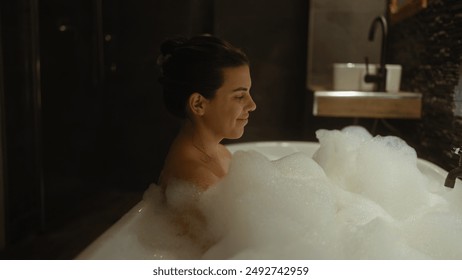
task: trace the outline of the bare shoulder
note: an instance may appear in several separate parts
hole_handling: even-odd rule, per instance
[[[168,185],[170,179],[174,178],[186,181],[191,183],[200,188],[206,188],[218,182],[220,178],[214,174],[212,170],[203,162],[201,161],[199,156],[188,153],[175,152],[170,155],[165,163],[164,167],[162,180],[162,185]]]
[[[206,188],[213,185],[217,183],[220,179],[217,175],[213,173],[210,169],[205,166],[201,165],[197,165],[193,168],[190,168],[184,175],[190,180],[187,180],[191,182],[194,184],[199,187]]]
[[[172,149],[167,157],[162,174],[161,184],[166,185],[171,178],[175,178],[193,183],[195,185],[200,188],[206,188],[218,182],[222,177],[226,175],[232,156],[228,149],[223,145],[220,144],[219,149],[219,155],[220,159],[217,161],[204,158],[204,155],[199,153],[185,145],[183,146],[177,146]]]

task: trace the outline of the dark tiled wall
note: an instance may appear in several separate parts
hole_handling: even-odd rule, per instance
[[[451,146],[462,146],[462,83],[461,72],[462,50],[462,1],[446,0],[435,0],[430,3],[429,7],[423,10],[414,16],[398,23],[390,28],[389,54],[390,62],[403,64],[403,72],[401,89],[423,93],[423,113],[422,120],[408,132],[408,136],[415,145],[420,156],[438,164],[447,170],[457,165],[457,159],[451,153]]]

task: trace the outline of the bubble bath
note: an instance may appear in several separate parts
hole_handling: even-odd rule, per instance
[[[462,193],[460,185],[452,189],[445,188],[437,177],[424,174],[418,167],[417,153],[400,138],[389,136],[372,136],[362,127],[348,127],[342,130],[318,130],[319,149],[312,156],[299,151],[280,158],[268,156],[252,150],[235,152],[227,176],[215,186],[202,193],[187,183],[178,181],[168,187],[164,198],[158,186],[152,184],[144,195],[141,213],[130,213],[123,218],[132,220],[129,232],[124,238],[124,243],[114,242],[119,248],[111,248],[112,257],[95,254],[95,248],[88,248],[79,258],[166,259],[462,259]],[[105,251],[104,244],[99,246],[99,252]],[[106,239],[116,238],[109,234]]]

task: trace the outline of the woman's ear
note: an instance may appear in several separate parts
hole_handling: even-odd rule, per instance
[[[208,100],[199,93],[195,92],[189,97],[188,101],[188,105],[189,109],[193,114],[201,116],[204,114],[205,110],[206,104]]]

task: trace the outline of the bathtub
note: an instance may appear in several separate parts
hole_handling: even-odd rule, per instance
[[[142,201],[136,205],[118,221],[95,240],[83,251],[77,257],[77,259],[91,259],[95,260],[100,259],[141,259],[145,258],[147,249],[138,241],[136,236],[133,232],[137,224],[142,221],[143,209],[146,203]],[[302,152],[312,156],[319,147],[319,143],[311,142],[252,142],[248,143],[232,144],[227,146],[229,150],[233,153],[239,150],[254,150],[263,154],[271,160],[278,159],[284,156],[297,152]],[[421,172],[441,182],[442,188],[447,172],[433,163],[418,158],[418,167]],[[131,250],[128,253],[122,248],[130,246]],[[458,180],[456,188],[462,187]],[[120,246],[123,244],[127,246]]]

